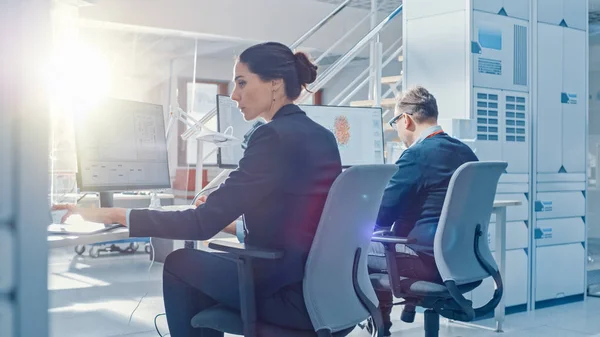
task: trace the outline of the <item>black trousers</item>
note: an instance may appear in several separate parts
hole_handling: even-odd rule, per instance
[[[434,258],[429,256],[420,256],[413,252],[407,247],[405,253],[396,253],[396,260],[399,276],[421,280],[438,283],[443,282],[437,268]],[[387,265],[383,245],[379,243],[371,243],[369,250],[368,261],[368,265],[369,273],[387,273]],[[391,313],[393,305],[393,295],[391,291],[376,291],[379,302],[379,308],[382,314],[384,323],[387,327],[391,326]]]
[[[240,300],[237,267],[233,261],[224,258],[227,253],[209,253],[201,250],[187,249],[181,249],[170,254],[165,261],[163,273],[163,290],[164,302],[169,329],[172,337],[222,337],[223,333],[208,329],[195,329],[190,325],[191,318],[199,312],[218,304],[222,304],[235,310],[240,310]],[[308,330],[313,329],[304,301],[301,282],[284,288],[269,296],[256,299],[258,320],[267,323],[293,329]]]

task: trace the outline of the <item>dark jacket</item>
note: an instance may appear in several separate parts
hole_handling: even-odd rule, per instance
[[[284,250],[284,258],[274,261],[257,260],[255,264],[255,280],[258,292],[264,295],[272,293],[287,285],[302,282],[305,264],[329,190],[337,176],[341,173],[341,160],[335,137],[331,132],[313,121],[297,105],[286,105],[277,112],[272,121],[258,128],[251,137],[239,166],[220,187],[209,196],[206,202],[195,209],[170,213],[148,210],[133,210],[130,214],[130,236],[155,237],[185,240],[204,240],[212,237],[243,214],[247,232],[245,243],[257,247]]]
[[[393,176],[384,193],[377,221],[376,230],[393,228],[396,235],[404,237],[415,238],[418,243],[408,246],[419,254],[433,255],[433,243],[450,179],[457,168],[467,162],[479,160],[467,145],[445,133],[441,133],[425,139],[405,150],[397,162],[398,172]]]

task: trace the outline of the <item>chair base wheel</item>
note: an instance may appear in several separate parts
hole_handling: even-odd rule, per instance
[[[425,318],[425,322],[424,326],[425,330],[425,337],[439,337],[439,315],[435,311],[431,309],[427,309],[424,314]]]
[[[416,306],[409,304],[408,304],[404,306],[404,307],[400,317],[401,321],[408,323],[413,323],[415,319],[416,311]]]

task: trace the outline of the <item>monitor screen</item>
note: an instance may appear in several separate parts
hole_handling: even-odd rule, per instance
[[[384,163],[383,127],[382,112],[381,108],[370,107],[325,106],[301,105],[301,109],[305,111],[308,117],[333,132],[337,140],[343,166],[347,167],[355,165],[380,164]],[[265,122],[261,120],[249,122],[245,121],[236,103],[226,96],[217,96],[217,108],[218,131],[223,133],[230,127],[233,135],[243,141],[247,139],[249,134],[256,123]],[[218,158],[219,166],[223,168],[237,167],[244,152],[243,146],[233,146],[220,149]]]
[[[336,139],[340,153],[342,164],[345,167],[357,165],[380,164],[384,164],[383,124],[382,113],[382,108],[376,107],[321,106],[314,105],[300,105],[301,109],[305,111],[308,117],[331,131],[334,135]]]
[[[99,192],[148,189],[169,188],[170,184],[163,109],[161,105],[129,101],[109,98],[102,101],[97,107],[86,113],[77,115],[75,119],[75,134],[77,151],[78,171],[78,185],[82,191],[94,191]]]

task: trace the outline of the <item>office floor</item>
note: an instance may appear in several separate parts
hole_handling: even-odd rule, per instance
[[[85,254],[77,258],[72,248],[51,250],[49,259],[50,337],[158,337],[154,327],[154,317],[164,311],[161,295],[161,280],[162,264],[156,263],[149,269],[150,261],[141,248],[138,253],[131,255],[106,254],[94,259]],[[502,337],[525,336],[529,337],[544,336],[600,336],[600,298],[590,298],[585,302],[574,303],[562,306],[542,309],[532,313],[521,313],[508,316],[505,325],[505,333],[497,334],[492,331],[493,320],[477,322],[477,326],[455,323],[447,323],[443,318],[440,330],[440,336],[464,337],[475,336]],[[394,321],[393,336],[412,337],[423,336],[423,315],[417,315],[417,320],[413,325]],[[157,318],[157,324],[163,335],[168,332],[164,315]],[[368,336],[366,332],[355,329],[351,337]],[[400,310],[394,313],[394,317],[399,317]],[[138,305],[139,300],[144,296],[143,301]],[[135,313],[130,317],[136,307]]]

